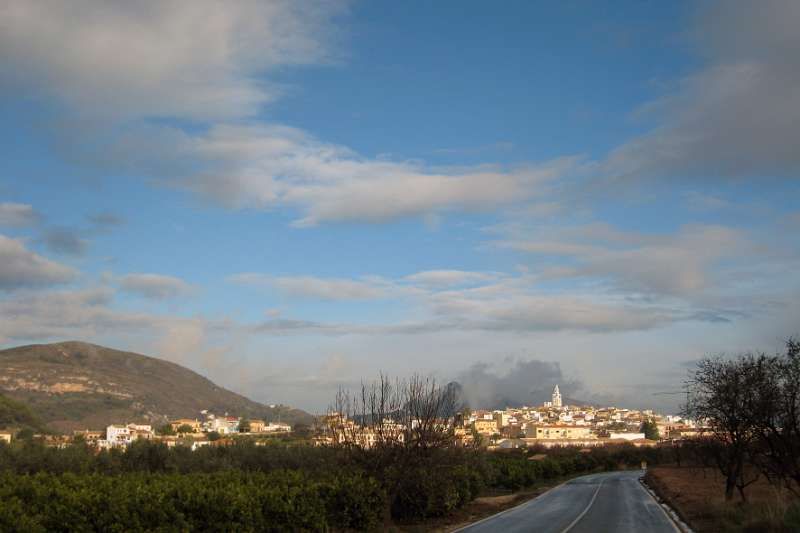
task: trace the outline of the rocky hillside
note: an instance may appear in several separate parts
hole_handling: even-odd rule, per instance
[[[198,417],[203,409],[218,414],[226,413],[271,421],[279,419],[292,424],[310,422],[313,418],[306,412],[284,406],[269,407],[218,386],[200,375],[182,366],[152,357],[80,342],[64,342],[52,344],[23,346],[0,351],[0,392],[11,399],[26,403],[35,414],[51,428],[62,431],[83,428],[99,429],[112,422],[145,421],[157,424],[174,417]]]

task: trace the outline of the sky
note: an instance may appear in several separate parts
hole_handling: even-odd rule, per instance
[[[800,333],[800,179],[800,3],[792,1],[660,2],[510,2],[163,1],[120,2],[9,0],[0,11],[0,347],[78,339],[173,360],[254,399],[322,412],[340,387],[352,387],[383,372],[400,378],[415,372],[464,381],[484,394],[524,403],[559,381],[565,397],[673,411],[679,407],[681,385],[694,361],[706,355],[779,350],[786,339]]]

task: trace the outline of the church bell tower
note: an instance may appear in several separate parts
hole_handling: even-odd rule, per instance
[[[562,400],[561,393],[560,393],[558,385],[556,384],[553,391],[552,398],[552,406],[558,408],[562,407]]]

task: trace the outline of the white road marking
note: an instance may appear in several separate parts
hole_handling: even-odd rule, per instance
[[[531,504],[535,501],[538,500],[547,494],[565,485],[572,480],[567,480],[554,487],[551,488],[539,495],[511,508],[505,510],[498,513],[484,518],[476,522],[471,523],[450,532],[451,533],[458,533],[464,530],[471,528],[480,524],[496,518],[500,516],[511,512],[529,504]]]
[[[658,501],[652,493],[647,487],[643,485],[642,480],[644,478],[639,478],[639,486],[653,501],[657,506],[664,514],[674,529],[678,533],[684,533],[683,528],[678,526],[675,521],[666,510]]]
[[[577,516],[573,522],[568,525],[561,533],[568,533],[586,514],[590,509],[594,503],[599,492],[606,478],[603,478],[599,484],[592,498],[586,508]]]

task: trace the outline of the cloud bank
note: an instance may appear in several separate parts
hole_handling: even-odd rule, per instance
[[[275,98],[280,92],[258,80],[256,75],[282,66],[315,63],[330,59],[327,43],[331,37],[330,20],[344,12],[344,3],[311,0],[291,1],[214,1],[148,0],[135,6],[117,3],[100,5],[88,0],[61,3],[29,0],[4,3],[0,10],[0,57],[6,66],[3,77],[7,83],[16,87],[35,88],[36,96],[52,99],[69,112],[102,121],[168,117],[203,121],[235,119],[254,115],[263,104]]]
[[[800,37],[796,29],[796,22],[800,16],[800,4],[792,0],[768,0],[757,2],[742,1],[705,3],[694,30],[694,40],[706,60],[703,68],[679,81],[677,88],[641,109],[638,116],[655,121],[655,127],[648,133],[623,144],[611,152],[604,164],[604,172],[613,177],[629,179],[674,177],[708,179],[797,177],[800,173],[800,155],[796,141],[800,133]]]
[[[0,235],[0,290],[6,291],[31,287],[45,287],[68,282],[76,277],[77,272],[71,268],[48,259],[27,249],[23,242]]]

